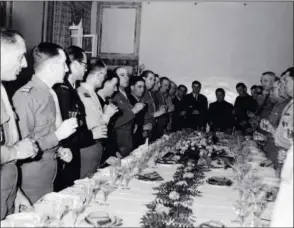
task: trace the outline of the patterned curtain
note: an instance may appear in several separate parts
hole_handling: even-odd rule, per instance
[[[59,44],[62,47],[67,47],[71,45],[71,42],[69,26],[72,24],[72,12],[73,3],[77,9],[82,9],[84,10],[83,15],[83,25],[84,33],[90,33],[91,23],[91,12],[92,2],[84,1],[86,2],[75,2],[61,1],[57,1],[59,2],[54,2],[53,25],[53,33],[52,42]]]

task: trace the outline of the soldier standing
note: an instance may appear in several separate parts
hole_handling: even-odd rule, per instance
[[[33,204],[46,194],[53,191],[53,184],[57,170],[57,164],[56,157],[58,156],[65,161],[70,162],[72,156],[70,150],[66,148],[59,147],[59,142],[73,134],[78,126],[76,118],[71,118],[62,122],[57,96],[51,87],[55,84],[63,82],[64,75],[68,70],[66,63],[66,55],[60,46],[52,43],[40,43],[33,51],[34,69],[35,73],[30,81],[16,92],[13,98],[13,102],[17,113],[19,117],[19,125],[22,138],[30,137],[36,140],[40,149],[42,154],[34,159],[25,162],[21,165],[22,177],[22,188],[25,193]]]

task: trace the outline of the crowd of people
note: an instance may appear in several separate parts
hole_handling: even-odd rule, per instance
[[[268,157],[268,165],[273,165],[279,171],[293,140],[293,86],[294,68],[289,68],[279,78],[272,72],[264,72],[261,77],[261,85],[252,87],[250,96],[244,83],[237,83],[236,88],[239,95],[233,105],[225,100],[225,90],[219,87],[215,92],[217,100],[209,105],[207,99],[201,92],[201,83],[197,81],[192,82],[192,92],[187,94],[188,88],[183,85],[178,85],[166,77],[162,77],[149,70],[143,71],[140,76],[130,76],[125,67],[118,67],[110,71],[101,59],[90,65],[84,50],[79,47],[73,46],[64,49],[53,43],[42,42],[34,48],[32,52],[34,73],[29,81],[17,91],[10,100],[2,81],[15,81],[22,68],[27,68],[25,39],[18,32],[1,28],[1,219],[19,209],[19,204],[32,205],[49,192],[61,190],[73,184],[75,180],[93,175],[99,167],[106,166],[105,161],[111,156],[125,157],[148,139],[151,143],[164,134],[188,128],[201,131],[224,132],[230,133],[236,131],[244,135],[252,134],[257,131],[266,138],[265,152]]]

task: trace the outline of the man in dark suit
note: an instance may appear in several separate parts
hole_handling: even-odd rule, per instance
[[[236,85],[236,89],[239,95],[236,99],[235,101],[234,108],[235,122],[235,126],[236,130],[243,134],[244,134],[249,131],[251,127],[249,121],[250,119],[248,115],[249,112],[254,113],[255,113],[257,108],[257,104],[253,97],[248,94],[246,85],[243,83],[239,83]]]
[[[132,106],[134,106],[138,103],[140,103],[145,91],[145,82],[143,78],[141,77],[132,77],[130,81],[130,89],[131,93],[129,95],[129,100]],[[134,149],[143,144],[144,144],[143,130],[144,122],[144,117],[146,110],[145,108],[138,113],[137,112],[135,119],[134,119],[133,140],[133,147]]]
[[[60,107],[61,114],[63,121],[72,117],[77,117],[79,121],[79,127],[76,132],[76,133],[61,142],[65,148],[70,148],[74,157],[70,163],[63,163],[61,160],[59,163],[59,167],[60,171],[57,176],[55,183],[55,190],[59,191],[69,186],[73,185],[74,181],[80,177],[80,148],[87,147],[94,143],[94,139],[97,138],[97,134],[99,133],[99,129],[95,128],[92,130],[88,130],[86,123],[85,116],[85,108],[75,88],[78,81],[83,79],[83,77],[87,69],[87,60],[85,52],[80,48],[75,46],[71,46],[66,50],[68,57],[68,62],[70,70],[70,74],[65,78],[63,83],[56,84],[53,88],[57,95]]]
[[[114,104],[118,107],[119,111],[114,117],[114,128],[116,140],[117,145],[120,152],[123,157],[127,156],[131,153],[133,148],[132,135],[133,125],[136,114],[144,108],[145,104],[143,103],[136,103],[134,107],[131,104],[126,93],[126,89],[129,85],[129,76],[126,68],[121,67],[117,67],[114,71],[119,78],[119,89],[114,95],[112,99],[113,104]]]
[[[180,114],[184,111],[183,108],[183,99],[186,95],[187,91],[187,87],[183,85],[179,85],[177,89],[177,93],[175,97],[172,100],[173,103],[175,107],[174,113],[173,111],[172,116],[172,131],[176,131],[180,130],[184,127],[185,117],[186,116]]]
[[[192,86],[193,92],[187,95],[184,99],[184,115],[186,115],[186,127],[196,130],[206,131],[207,116],[208,108],[208,101],[206,97],[200,93],[202,85],[199,81],[193,81]]]
[[[220,88],[219,87],[216,91],[216,95],[217,101],[210,104],[209,109],[209,119],[210,131],[214,132],[218,131],[219,132],[231,132],[232,129],[234,125],[233,109],[233,105],[225,101],[225,93],[224,89]]]

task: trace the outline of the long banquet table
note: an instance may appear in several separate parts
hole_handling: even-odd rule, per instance
[[[111,193],[108,199],[109,206],[103,206],[95,205],[88,208],[88,211],[99,211],[103,210],[120,217],[123,219],[123,227],[140,227],[140,220],[147,211],[146,205],[155,199],[153,188],[172,179],[176,170],[179,165],[160,165],[159,163],[155,169],[164,179],[164,181],[156,182],[146,182],[133,178],[129,184],[130,190],[119,189]],[[205,182],[198,187],[202,195],[198,197],[194,197],[192,209],[194,214],[196,217],[196,226],[200,225],[201,223],[211,221],[211,220],[218,221],[229,227],[235,227],[240,225],[236,221],[236,215],[234,205],[237,199],[237,192],[233,185],[229,187],[217,186],[210,185]],[[264,168],[260,167],[259,172],[263,179],[268,185],[277,186],[278,181],[272,168]],[[233,173],[232,169],[213,169],[210,171],[205,173],[205,180],[212,176],[226,176],[232,179]],[[265,222],[270,222],[271,214],[273,203],[269,203],[262,217]],[[97,173],[96,177],[107,175],[108,171]],[[66,189],[62,192],[66,192],[70,189]]]
[[[155,198],[155,192],[154,187],[158,186],[162,183],[172,180],[174,174],[179,166],[180,165],[165,165],[157,164],[156,168],[151,168],[158,172],[163,177],[164,181],[154,182],[149,182],[143,181],[133,178],[129,184],[130,190],[120,189],[119,188],[110,194],[107,201],[108,205],[91,204],[83,213],[87,214],[96,211],[102,211],[107,212],[111,215],[117,216],[123,219],[123,227],[141,227],[140,220],[148,210],[146,204],[151,203]],[[234,205],[238,198],[237,191],[234,185],[227,187],[210,185],[205,182],[206,179],[212,176],[226,176],[233,180],[233,171],[230,167],[229,169],[212,169],[205,173],[204,182],[198,188],[202,195],[193,198],[193,203],[192,207],[193,213],[196,218],[195,226],[197,226],[204,222],[207,222],[213,220],[223,223],[226,227],[238,227],[239,225],[236,221],[236,215]],[[267,185],[278,186],[279,182],[275,175],[274,169],[270,168],[258,167],[258,171],[259,175]],[[266,211],[263,213],[262,217],[265,222],[270,222],[271,214],[273,203],[268,203]],[[93,178],[97,178],[106,179],[109,174],[109,168],[99,169]],[[60,192],[69,195],[74,194],[73,187],[69,187]]]

